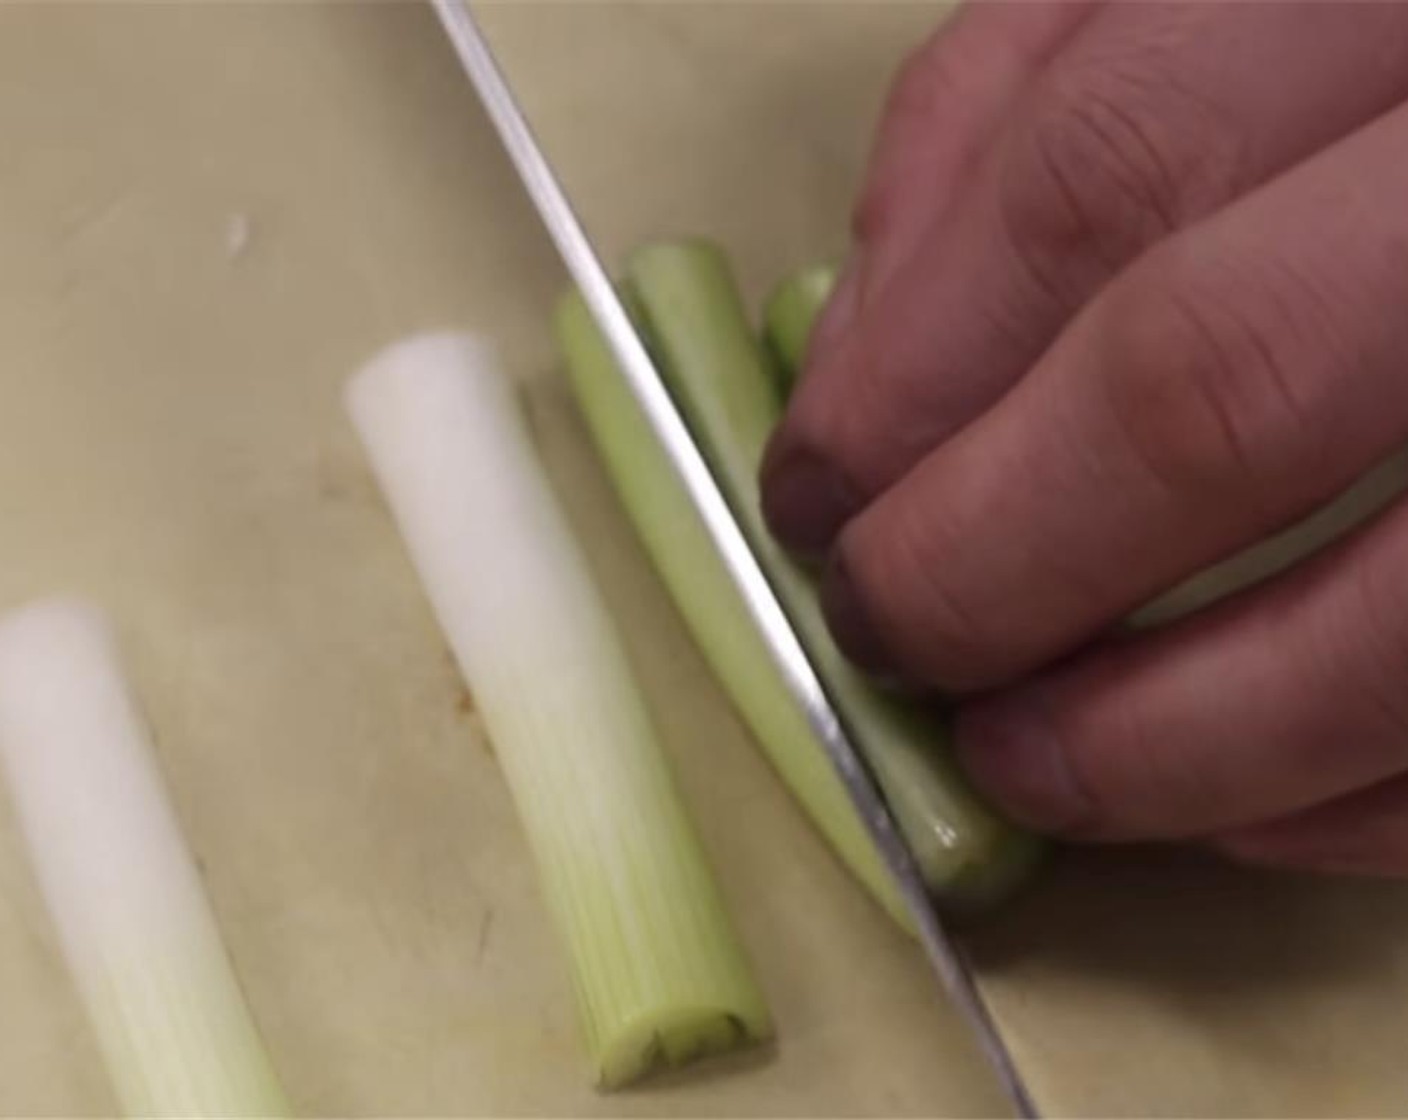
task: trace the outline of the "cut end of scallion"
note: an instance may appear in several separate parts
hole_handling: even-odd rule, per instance
[[[422,586],[481,713],[533,853],[544,894],[569,960],[588,1052],[602,1088],[622,1087],[656,1068],[768,1036],[770,1017],[731,922],[607,610],[538,459],[513,387],[492,346],[469,334],[415,336],[385,349],[349,382],[347,405]]]
[[[628,1086],[657,1071],[684,1067],[714,1056],[723,1054],[758,1041],[753,1024],[740,1019],[726,1008],[681,1008],[664,1015],[656,1014],[643,1017],[636,1023],[624,1025],[599,1055],[598,1087],[609,1090]]]
[[[102,612],[80,601],[57,599],[34,604],[0,619],[0,764],[40,889],[123,1109],[132,1116],[283,1116],[289,1110],[227,957],[195,865],[166,796],[145,724],[123,677],[114,636]]]

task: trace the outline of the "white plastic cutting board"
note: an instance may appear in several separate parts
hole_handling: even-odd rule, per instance
[[[563,279],[428,11],[415,4],[0,5],[0,609],[57,588],[94,595],[116,614],[174,794],[252,1003],[296,1104],[305,1115],[994,1115],[1003,1106],[914,952],[840,872],[788,802],[717,691],[641,557],[556,379],[546,317]],[[532,390],[540,435],[638,664],[780,1024],[777,1050],[611,1099],[588,1089],[566,984],[504,788],[340,410],[338,386],[357,363],[390,337],[444,323],[494,330]],[[1408,892],[1271,879],[1128,855],[1076,860],[978,939],[990,990],[1038,1089],[1057,1112],[1122,1114],[1400,1112],[1408,1098],[1401,1009],[1408,991]],[[519,4],[480,9],[511,76],[607,253],[661,233],[704,232],[727,242],[753,295],[791,264],[836,250],[887,73],[939,10],[903,4]],[[105,1114],[114,1107],[0,800],[0,1114]]]

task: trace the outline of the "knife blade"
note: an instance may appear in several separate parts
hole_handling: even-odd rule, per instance
[[[1036,1118],[1039,1114],[1021,1073],[979,990],[969,962],[944,925],[927,892],[919,870],[864,759],[851,740],[843,722],[665,385],[467,4],[462,0],[430,0],[459,62],[475,90],[549,236],[608,343],[631,392],[678,475],[788,687],[841,778],[861,819],[895,880],[933,973],[968,1025],[980,1049],[1020,1118]]]

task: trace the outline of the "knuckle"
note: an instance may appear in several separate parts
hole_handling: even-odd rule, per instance
[[[1359,655],[1337,658],[1326,667],[1335,677],[1342,674],[1344,664],[1355,667],[1351,678],[1356,684],[1356,690],[1389,731],[1386,739],[1394,756],[1393,770],[1408,764],[1408,690],[1403,689],[1403,681],[1408,678],[1408,596],[1403,589],[1401,577],[1404,546],[1392,550],[1392,564],[1366,558],[1350,567],[1350,586],[1353,606],[1344,622],[1352,631],[1350,642]]]
[[[1305,435],[1313,426],[1300,399],[1284,349],[1275,341],[1275,320],[1261,313],[1260,301],[1217,284],[1169,281],[1169,269],[1159,281],[1135,279],[1109,301],[1102,317],[1103,338],[1097,376],[1117,430],[1123,434],[1136,458],[1158,482],[1175,493],[1222,493],[1231,485],[1248,501],[1265,490],[1264,483],[1284,476],[1297,452],[1304,453]]]
[[[1138,741],[1141,749],[1125,754],[1123,781],[1110,782],[1102,792],[1106,803],[1131,807],[1134,830],[1146,836],[1172,838],[1190,833],[1189,820],[1219,819],[1238,815],[1239,791],[1220,777],[1214,767],[1209,767],[1202,752],[1191,748],[1185,739],[1167,734],[1167,730],[1150,726],[1145,719]]]
[[[960,567],[950,562],[958,551],[931,513],[921,517],[907,511],[883,511],[882,518],[867,516],[853,523],[838,540],[838,558],[882,644],[906,674],[919,677],[924,683],[962,693],[999,683],[1005,661],[1004,643],[987,620],[991,615],[974,604],[972,590],[954,578]]]
[[[940,30],[911,52],[901,64],[890,86],[885,103],[885,115],[892,118],[928,117],[934,113],[947,95],[962,87],[956,67],[963,57],[944,49],[948,38],[944,30]]]
[[[1065,747],[1063,759],[1072,786],[1080,792],[1086,808],[1081,834],[1087,838],[1173,836],[1186,831],[1183,826],[1191,816],[1215,816],[1230,811],[1236,793],[1221,786],[1199,750],[1189,750],[1188,740],[1172,729],[1166,712],[1150,704],[1147,696],[1122,669],[1129,665],[1125,652],[1114,649],[1095,655],[1093,675],[1089,659],[1064,688],[1056,687],[1048,705],[1053,736]]]
[[[1192,214],[1230,192],[1232,158],[1219,154],[1225,127],[1212,121],[1188,98],[1148,74],[1131,76],[1116,66],[1088,64],[1051,75],[1035,102],[1037,107],[1011,137],[999,180],[998,207],[1010,246],[1034,283],[1062,303],[1076,302],[1147,247],[1180,226]]]
[[[904,196],[904,182],[882,168],[868,178],[851,212],[850,231],[852,239],[859,245],[870,244],[884,237],[900,207]]]
[[[946,105],[961,105],[972,82],[972,63],[963,54],[945,49],[948,37],[942,31],[912,52],[902,63],[889,87],[882,114],[881,152],[893,150],[883,142],[886,137],[920,134],[941,128]],[[883,158],[873,168],[851,212],[851,233],[857,242],[866,243],[884,236],[904,199],[907,185],[902,175],[896,175]]]
[[[871,499],[931,446],[924,423],[924,403],[916,382],[906,377],[885,339],[874,339],[872,331],[857,330],[856,345],[846,367],[824,367],[797,388],[790,403],[785,422],[788,445],[813,462],[824,465],[857,501]],[[866,376],[854,376],[853,371],[864,366]]]
[[[845,407],[836,407],[837,398],[845,395],[836,393],[832,386],[813,383],[800,386],[793,396],[781,428],[789,458],[806,460],[835,474],[848,476],[850,470],[847,440],[835,417],[847,415]],[[774,443],[781,442],[774,436]]]

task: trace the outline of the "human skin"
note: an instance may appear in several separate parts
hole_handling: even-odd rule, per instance
[[[823,597],[836,638],[857,663],[902,685],[955,696],[958,748],[975,781],[1019,821],[1084,841],[1197,840],[1243,859],[1352,873],[1408,874],[1408,501],[1270,580],[1156,631],[1128,632],[1120,620],[1187,577],[1290,525],[1341,493],[1408,440],[1408,5],[1336,3],[991,3],[963,10],[911,56],[894,81],[855,213],[853,249],[762,472],[764,510],[774,534],[792,550],[825,561]]]

